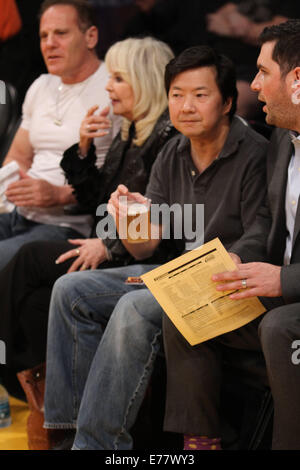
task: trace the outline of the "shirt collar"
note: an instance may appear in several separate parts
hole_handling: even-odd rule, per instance
[[[241,118],[239,116],[235,115],[232,120],[227,138],[218,158],[219,159],[228,157],[235,153],[238,148],[240,140],[243,140],[248,126],[245,121]]]
[[[243,140],[247,128],[247,124],[242,119],[237,116],[234,116],[230,126],[229,132],[223,147],[217,159],[226,158],[233,154],[237,149],[241,140]],[[190,153],[190,141],[186,136],[181,135],[177,150],[179,155],[186,157],[186,152]]]
[[[300,145],[300,134],[295,131],[289,131],[289,136],[290,134],[291,141],[294,145],[297,144],[295,145]]]

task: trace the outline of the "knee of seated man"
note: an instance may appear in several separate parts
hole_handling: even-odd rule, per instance
[[[134,291],[124,294],[119,301],[114,312],[116,316],[120,315],[120,319],[123,323],[132,324],[145,323],[154,324],[159,327],[161,327],[162,317],[162,309],[156,300],[148,289],[138,289]]]
[[[160,340],[162,324],[162,319],[161,308],[157,308],[156,304],[159,306],[158,302],[153,303],[151,298],[141,290],[127,293],[122,296],[116,305],[108,325],[106,331],[111,340],[112,335],[115,339],[114,344],[120,355],[124,354],[124,347],[127,355],[133,354],[137,354],[136,359],[140,358],[144,355],[149,354],[149,345],[152,349],[154,343],[156,348]],[[151,302],[145,302],[146,297]]]
[[[24,256],[34,254],[38,242],[32,241],[34,242],[31,242],[27,243],[20,247],[20,248],[18,251],[17,255],[22,256]]]
[[[81,273],[76,272],[74,273],[68,273],[61,276],[56,280],[53,286],[52,297],[53,298],[55,298],[60,297],[65,298],[69,297],[70,290],[76,288],[77,285],[80,285],[80,280],[79,280],[77,275]]]
[[[274,343],[275,340],[279,341],[281,338],[290,336],[290,332],[292,331],[295,320],[297,321],[294,316],[289,314],[293,307],[297,309],[296,305],[292,307],[289,305],[284,305],[273,309],[266,313],[259,326],[259,335],[261,339],[262,343]],[[300,316],[300,304],[298,304],[299,308],[299,318]]]

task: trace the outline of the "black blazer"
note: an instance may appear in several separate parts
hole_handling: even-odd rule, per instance
[[[276,129],[273,133],[269,147],[267,159],[267,177],[268,191],[265,205],[260,208],[255,221],[251,227],[238,242],[233,245],[231,251],[239,255],[243,262],[259,261],[268,262],[277,265],[283,265],[283,257],[285,252],[287,231],[286,227],[285,204],[285,198],[287,182],[288,167],[293,150],[293,146],[291,140],[288,130],[280,129]],[[300,204],[298,200],[298,205],[295,224],[290,265],[282,267],[281,274],[281,279],[283,298],[286,303],[300,302]]]

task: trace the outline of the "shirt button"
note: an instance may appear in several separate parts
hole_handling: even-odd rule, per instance
[[[296,201],[294,200],[292,200],[292,205],[295,205],[296,203]]]
[[[193,169],[191,172],[192,177],[193,175],[194,177],[196,173]]]

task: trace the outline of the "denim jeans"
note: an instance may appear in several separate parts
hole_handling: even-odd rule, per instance
[[[69,238],[83,238],[78,232],[71,228],[47,224],[41,224],[27,219],[14,210],[13,212],[0,214],[0,269],[4,268],[17,252],[21,246],[29,242],[39,240],[65,240]]]
[[[45,402],[45,428],[77,428],[73,449],[89,449],[124,450],[132,448],[132,438],[129,431],[134,423],[145,393],[153,368],[153,364],[160,347],[161,325],[161,308],[150,292],[142,286],[125,284],[124,280],[129,276],[138,276],[156,267],[148,265],[135,265],[126,267],[86,272],[78,272],[63,276],[55,283],[50,308],[48,331],[47,367]]]

